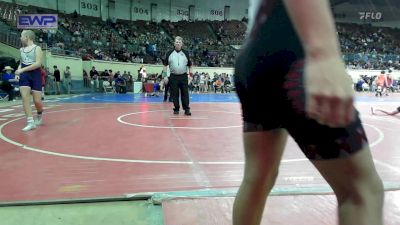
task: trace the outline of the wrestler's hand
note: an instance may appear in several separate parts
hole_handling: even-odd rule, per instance
[[[15,71],[15,75],[21,75],[19,74],[23,73],[22,69],[18,69]]]
[[[309,117],[316,120],[320,123],[332,127],[344,127],[354,120],[355,111],[353,105],[353,93],[351,77],[347,73],[343,61],[339,56],[334,55],[330,57],[306,57],[305,68],[305,76],[306,106],[306,111]]]

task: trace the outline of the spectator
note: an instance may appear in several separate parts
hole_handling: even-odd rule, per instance
[[[15,70],[9,66],[7,66],[2,70],[5,71],[2,76],[0,87],[2,90],[8,94],[8,101],[14,101],[15,93],[15,87],[18,86],[18,80],[15,79],[15,75],[11,72]]]
[[[125,79],[124,80],[122,75],[118,75],[118,76],[115,80],[116,92],[122,94],[120,93],[125,94],[127,91],[127,83]]]
[[[61,93],[60,88],[61,90],[61,77],[60,72],[56,65],[53,66],[54,71],[53,73],[56,84],[56,94],[60,95]]]
[[[90,80],[87,72],[85,71],[87,70],[83,70],[83,77],[84,87],[90,87],[89,82],[90,84],[89,80]]]
[[[99,91],[99,74],[93,65],[91,72],[90,70],[90,77],[91,83],[93,86],[93,90],[96,91],[94,92]]]
[[[68,96],[71,92],[71,89],[72,85],[71,76],[70,67],[68,66],[66,66],[66,68],[64,72],[64,84],[66,87]]]

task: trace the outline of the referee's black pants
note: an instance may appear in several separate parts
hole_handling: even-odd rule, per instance
[[[164,101],[167,101],[169,95],[169,98],[170,102],[172,99],[172,98],[170,94],[169,94],[170,90],[170,80],[168,80],[168,81],[164,86],[165,91],[164,92]]]
[[[186,73],[184,74],[179,75],[173,74],[171,74],[169,78],[170,90],[172,97],[174,105],[174,111],[179,111],[180,107],[179,100],[179,96],[180,94],[182,104],[182,108],[186,111],[186,110],[190,110],[189,103],[188,77]]]

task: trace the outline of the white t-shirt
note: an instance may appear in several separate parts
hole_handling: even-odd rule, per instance
[[[142,78],[147,78],[147,73],[145,68],[144,67],[140,70],[140,74],[142,75]]]
[[[205,77],[202,73],[200,76],[200,83],[203,84],[205,83]]]

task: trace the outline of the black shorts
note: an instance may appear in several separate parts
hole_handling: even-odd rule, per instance
[[[397,109],[398,112],[400,112],[400,105]]]
[[[19,84],[20,87],[29,87],[34,91],[42,91],[42,80],[41,73],[40,69],[34,69],[36,70],[27,71],[23,73],[20,75]],[[27,66],[29,65],[27,65],[21,64],[22,69],[23,68]]]
[[[283,50],[260,57],[254,55],[254,50],[243,50],[237,59],[235,71],[235,86],[242,105],[242,114],[244,122],[244,132],[251,132],[266,131],[281,128],[285,128],[297,143],[307,158],[314,160],[339,158],[348,156],[362,149],[369,143],[357,112],[356,120],[344,128],[332,128],[320,124],[316,121],[307,117],[305,110],[305,93],[303,83],[303,61],[294,53],[287,50]]]

